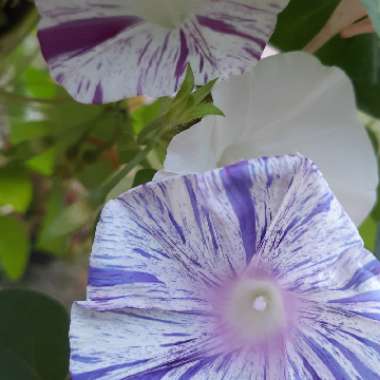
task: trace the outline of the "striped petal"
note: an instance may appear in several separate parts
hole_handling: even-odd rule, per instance
[[[287,356],[290,370],[294,375],[288,378],[295,379],[300,377],[304,379],[367,379],[374,380],[379,378],[380,341],[379,322],[358,315],[352,312],[347,308],[337,308],[322,302],[314,304],[309,303],[307,312],[304,313],[300,322],[300,331],[296,339],[287,349]]]
[[[288,0],[262,1],[200,0],[170,2],[166,0],[155,1],[145,0],[116,0],[100,2],[72,0],[63,2],[58,0],[36,0],[42,19],[38,33],[43,54],[55,79],[64,86],[76,100],[87,103],[105,103],[136,95],[158,96],[171,95],[177,90],[184,75],[187,64],[191,64],[198,84],[202,84],[217,77],[227,77],[232,74],[240,74],[258,60],[275,26],[277,15],[287,4]]]
[[[204,317],[183,313],[169,313],[148,311],[124,310],[116,312],[99,312],[75,304],[72,313],[72,322],[70,331],[71,351],[71,372],[73,380],[95,379],[100,380],[146,380],[211,379],[215,380],[250,379],[264,379],[266,374],[273,376],[272,378],[283,378],[285,366],[283,360],[276,358],[250,352],[241,352],[221,353],[207,329],[208,320]]]
[[[97,304],[98,310],[105,310],[128,306],[138,308],[154,307],[173,310],[194,310],[208,311],[209,305],[203,297],[209,288],[217,287],[227,279],[243,271],[258,249],[271,221],[271,216],[276,214],[300,161],[296,156],[279,159],[267,159],[245,162],[201,175],[192,175],[177,177],[158,183],[151,183],[130,191],[107,205],[103,211],[98,227],[92,253],[89,276],[88,298]]]
[[[314,163],[300,155],[274,157],[245,161],[198,175],[177,176],[135,188],[107,205],[103,212],[98,226],[91,260],[87,301],[74,304],[71,329],[71,367],[74,380],[83,379],[212,379],[221,380],[250,379],[378,379],[380,353],[380,263],[364,249],[356,227],[342,208]]]
[[[369,213],[375,203],[378,180],[377,160],[365,129],[358,120],[353,88],[349,79],[340,69],[322,66],[318,60],[310,55],[300,52],[292,52],[271,57],[262,61],[249,73],[219,83],[213,94],[215,102],[225,114],[226,118],[210,117],[175,137],[169,146],[164,168],[168,172],[182,174],[207,170],[243,159],[274,155],[300,153],[312,159],[320,168],[338,198],[356,224],[360,225]]]
[[[362,261],[366,262],[371,255],[363,250],[363,243],[354,225],[332,192],[315,164],[308,160],[299,160],[299,165],[290,185],[280,211],[273,219],[261,244],[260,259],[271,263],[272,268],[283,278],[283,285],[287,288],[299,291],[305,294],[320,292],[322,298],[327,298],[326,291],[331,288],[339,288],[346,279],[350,267],[357,268]],[[339,272],[339,268],[344,268],[342,273]]]
[[[209,336],[207,329],[207,318],[193,314],[150,311],[142,311],[128,309],[104,312],[95,311],[88,306],[84,307],[78,304],[73,306],[70,332],[71,352],[71,372],[73,380],[96,379],[119,380],[127,378],[136,379],[154,379],[156,374],[157,379],[161,379],[168,373],[175,373],[177,368],[207,357],[205,353]],[[173,376],[169,379],[179,378]]]

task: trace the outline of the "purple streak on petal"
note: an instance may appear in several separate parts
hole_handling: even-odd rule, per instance
[[[126,271],[109,267],[101,268],[90,267],[89,274],[89,284],[92,286],[104,287],[118,285],[136,283],[162,283],[159,279],[151,274],[143,272],[131,271]]]
[[[177,62],[175,74],[176,76],[176,86],[178,86],[180,78],[181,78],[186,69],[187,62],[189,54],[189,50],[187,42],[185,33],[181,29],[180,32],[180,45],[179,56]]]
[[[141,22],[140,18],[128,16],[121,16],[119,17],[111,17],[97,18],[89,20],[77,20],[64,23],[43,29],[38,32],[38,37],[40,41],[42,51],[44,58],[48,61],[57,57],[63,54],[80,50],[85,51],[89,50],[102,43],[114,37],[125,29],[136,25]]]
[[[343,304],[347,303],[368,302],[380,302],[380,290],[372,290],[374,291],[369,291],[364,293],[358,294],[351,297],[344,298],[333,300],[327,301],[330,303],[343,303]]]
[[[187,333],[164,333],[163,336],[174,337],[180,337],[189,336],[189,334]]]
[[[378,321],[380,321],[380,314],[378,313],[370,313],[360,312],[356,312],[356,314],[362,316],[360,317],[364,317],[368,319],[372,319]]]
[[[376,351],[380,353],[380,344],[376,343],[371,340],[364,338],[352,333],[343,330],[342,332],[352,337],[365,345],[365,346],[373,348]]]
[[[71,354],[71,360],[76,362],[83,363],[87,363],[85,364],[92,363],[96,363],[100,361],[100,359],[95,357],[90,357],[78,355],[73,354],[72,356]]]
[[[257,60],[261,60],[260,59],[262,55],[262,53],[257,51],[254,49],[247,47],[245,47],[244,50],[245,51],[255,59]]]
[[[115,365],[104,368],[101,368],[93,371],[77,374],[72,374],[72,379],[75,380],[84,380],[97,379],[107,375],[109,373],[119,369],[127,368],[132,367],[136,365],[143,364],[150,360],[148,359],[144,360],[140,360],[133,362]]]
[[[135,253],[139,254],[145,258],[151,258],[152,256],[152,255],[140,248],[135,248],[134,251]]]
[[[205,243],[205,239],[203,230],[202,225],[199,208],[198,209],[198,204],[195,193],[190,180],[189,178],[184,177],[184,180],[186,188],[188,192],[192,208],[197,226],[199,230],[203,240]]]
[[[64,74],[60,73],[62,74],[58,74],[56,78],[57,83],[61,84],[61,86],[63,82],[65,77]],[[82,81],[79,85],[79,90],[77,91],[79,91],[82,84]]]
[[[138,64],[140,65],[144,56],[147,51],[149,47],[152,43],[153,39],[149,39],[142,50],[141,50],[138,60]]]
[[[371,369],[366,366],[357,356],[346,347],[340,343],[336,340],[331,338],[325,337],[331,344],[338,348],[349,361],[360,375],[362,379],[369,380],[379,380],[379,375],[374,373]]]
[[[175,229],[180,237],[183,244],[185,244],[186,240],[182,227],[178,224],[173,215],[171,211],[168,208],[168,214],[169,218]]]
[[[168,374],[174,367],[168,367],[170,368],[165,368],[151,371],[147,371],[144,373],[136,375],[132,377],[130,377],[130,380],[160,380],[164,378],[164,376]]]
[[[363,267],[358,269],[354,274],[350,280],[341,290],[346,290],[353,287],[357,287],[363,283],[371,278],[380,274],[380,262],[376,259],[374,259],[374,260],[370,262]]]
[[[94,105],[95,104],[101,104],[103,100],[103,91],[101,83],[98,83],[97,87],[96,88],[93,100]]]
[[[350,379],[346,372],[335,358],[323,347],[322,347],[311,339],[305,337],[305,340],[308,345],[326,366],[335,377],[337,379]]]
[[[165,319],[149,317],[150,316],[144,316],[139,314],[135,314],[128,311],[124,314],[128,314],[130,316],[140,319],[148,321],[159,322],[166,324],[174,325],[178,325],[179,323],[174,321]]]
[[[309,215],[302,220],[302,224],[306,225],[317,215],[321,213],[328,212],[330,209],[331,203],[334,199],[334,195],[328,191],[314,209],[310,213]]]
[[[219,246],[216,239],[214,228],[211,221],[209,212],[206,210],[203,211],[206,216],[208,227],[212,241],[213,247],[215,254],[218,253],[219,247]]]
[[[253,184],[250,171],[250,165],[245,161],[224,168],[220,173],[226,193],[236,215],[238,219],[242,238],[245,250],[247,263],[249,263],[256,252],[256,218],[255,207],[251,195],[251,191]]]
[[[246,33],[241,32],[235,28],[235,26],[224,21],[219,19],[213,19],[209,17],[197,15],[197,19],[199,24],[216,32],[224,34],[228,34],[240,37],[254,42],[262,49],[264,49],[267,43],[263,39],[255,37]]]
[[[181,341],[177,341],[170,343],[161,344],[160,346],[163,347],[171,347],[175,346],[182,345],[192,342],[198,339],[196,338],[193,338],[189,339]]]
[[[312,366],[305,358],[301,356],[303,364],[306,370],[310,375],[312,379],[313,380],[321,380],[321,379],[316,372]]]
[[[193,366],[186,371],[178,380],[188,380],[192,379],[194,375],[195,375],[203,368],[209,364],[215,358],[208,358],[201,360]]]

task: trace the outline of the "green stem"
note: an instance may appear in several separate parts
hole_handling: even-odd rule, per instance
[[[69,99],[61,98],[55,98],[51,99],[39,98],[31,97],[17,94],[7,91],[3,89],[0,89],[0,99],[3,99],[6,103],[6,101],[22,103],[33,103],[42,104],[55,105],[58,103],[62,103],[67,101],[71,101]]]
[[[162,136],[166,131],[162,130],[150,141],[150,143],[142,150],[130,161],[126,165],[120,169],[101,186],[100,188],[89,195],[89,200],[91,204],[96,205],[102,204],[111,190],[126,176],[138,165],[142,163],[146,159],[148,155],[153,149],[157,143],[159,143]]]

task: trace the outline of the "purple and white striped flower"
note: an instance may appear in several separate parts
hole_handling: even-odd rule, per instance
[[[105,103],[136,95],[156,96],[171,95],[178,89],[188,64],[192,66],[198,84],[203,84],[212,79],[242,73],[257,61],[274,29],[278,13],[287,5],[288,0],[109,0],[105,1],[79,0],[35,0],[42,18],[38,34],[43,54],[55,79],[78,101],[88,103]]]
[[[174,177],[135,188],[109,203],[104,209],[98,226],[91,259],[87,300],[73,305],[71,328],[71,368],[73,380],[94,379],[164,380],[207,379],[219,380],[310,379],[379,379],[380,358],[380,264],[364,247],[356,228],[331,191],[315,164],[301,155],[275,157],[244,161],[205,173]]]

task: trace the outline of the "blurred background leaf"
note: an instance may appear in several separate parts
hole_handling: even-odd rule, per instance
[[[32,199],[33,188],[31,179],[22,167],[21,168],[16,166],[10,167],[0,168],[0,206],[9,206],[13,211],[22,213],[27,211],[28,208]]]
[[[22,276],[26,268],[29,256],[29,238],[26,226],[23,222],[13,218],[4,216],[0,216],[0,229],[1,233],[0,238],[0,261],[2,268],[10,280],[17,280]]]
[[[69,344],[68,340],[69,318],[63,306],[49,298],[43,295],[30,291],[16,289],[0,291],[0,359],[1,377],[5,380],[65,380],[68,374]]]

